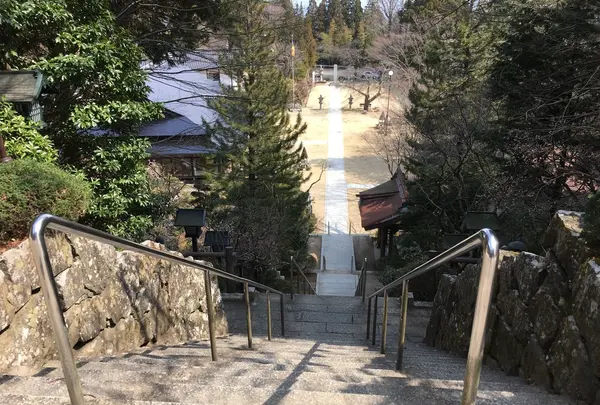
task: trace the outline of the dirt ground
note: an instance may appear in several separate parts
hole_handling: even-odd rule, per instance
[[[387,181],[391,177],[386,164],[374,151],[369,142],[369,134],[373,132],[382,112],[387,106],[387,91],[373,102],[374,109],[366,114],[362,114],[362,109],[359,105],[364,99],[358,92],[341,86],[343,105],[342,120],[343,124],[345,176],[348,187],[347,194],[349,213],[350,227],[353,233],[366,233],[360,224],[357,193],[378,184]],[[319,84],[312,89],[308,99],[307,105],[303,107],[301,114],[303,119],[307,124],[307,132],[300,138],[306,148],[311,166],[312,177],[306,188],[321,176],[321,180],[312,186],[311,193],[313,200],[313,211],[318,220],[318,233],[327,231],[323,221],[324,217],[326,173],[322,172],[326,166],[328,150],[327,143],[329,132],[329,126],[328,115],[330,90],[327,84]],[[354,99],[352,111],[348,109],[348,98],[351,93]],[[322,94],[324,98],[323,109],[319,110],[318,97]],[[395,108],[392,100],[390,108]]]

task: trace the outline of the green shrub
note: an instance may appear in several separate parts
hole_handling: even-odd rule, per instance
[[[0,164],[0,245],[14,239],[19,239],[26,236],[33,219],[41,213],[51,213],[72,220],[76,220],[83,215],[89,204],[91,196],[91,189],[87,182],[80,176],[71,174],[52,164],[39,162],[29,159],[22,159]]]
[[[7,155],[15,159],[33,159],[37,161],[51,163],[56,161],[57,157],[57,151],[50,139],[39,132],[39,124],[25,118],[16,113],[10,104],[0,100],[0,134],[3,135],[6,145]]]
[[[583,239],[585,240],[590,248],[596,251],[600,251],[600,193],[597,192],[591,196],[586,206],[584,214],[584,224],[582,234]]]

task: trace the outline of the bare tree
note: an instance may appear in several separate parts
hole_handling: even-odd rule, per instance
[[[341,85],[348,88],[361,94],[364,98],[363,107],[364,111],[369,111],[370,106],[372,102],[380,96],[382,91],[382,84],[381,79],[377,81],[372,81],[356,83],[349,82],[345,82]]]
[[[367,144],[371,147],[374,153],[384,161],[391,176],[393,176],[401,165],[407,154],[407,147],[406,140],[412,138],[414,130],[402,115],[403,114],[392,113],[392,118],[386,123],[386,127],[363,133],[363,138]]]
[[[403,4],[403,0],[379,0],[380,9],[385,18],[387,22],[387,32],[391,33],[394,20],[396,17]]]

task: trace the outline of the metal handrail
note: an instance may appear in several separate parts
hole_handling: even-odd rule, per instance
[[[241,277],[168,253],[151,248],[50,214],[42,214],[36,218],[31,226],[29,237],[32,254],[38,273],[45,301],[47,305],[53,332],[70,398],[73,405],[84,405],[83,393],[68,335],[68,332],[59,300],[57,287],[54,277],[46,244],[44,232],[47,228],[65,233],[80,236],[126,250],[139,253],[177,264],[191,267],[203,271],[205,275],[205,286],[208,314],[210,342],[212,361],[217,360],[216,351],[216,341],[214,325],[214,306],[210,305],[212,301],[211,280],[211,273],[227,279],[244,283],[245,297],[247,310],[248,336],[249,347],[252,343],[252,337],[250,317],[250,308],[248,296],[248,285],[280,295],[280,303],[282,336],[284,336],[284,293],[249,279]],[[267,294],[267,306],[270,313],[270,295]],[[267,329],[271,330],[271,320],[269,316]],[[269,332],[269,341],[271,337]]]
[[[377,299],[380,294],[384,293],[384,306],[381,342],[381,354],[385,353],[387,330],[387,312],[388,290],[402,284],[402,316],[400,324],[396,370],[400,370],[402,365],[406,331],[406,322],[408,307],[408,283],[412,279],[438,267],[463,254],[478,247],[482,246],[482,263],[467,361],[461,405],[475,405],[479,383],[485,344],[485,331],[491,300],[492,290],[498,263],[499,249],[499,243],[492,230],[485,228],[468,238],[373,293],[368,298],[367,331],[367,339],[369,339],[369,334],[371,307],[371,302],[374,298],[374,306],[372,332],[372,344],[375,345],[376,341],[377,309]]]
[[[305,282],[309,287],[313,294],[314,295],[316,295],[316,290],[315,290],[305,274],[296,261],[292,255],[291,258],[291,264],[294,264],[299,273],[303,276]],[[293,280],[292,282],[292,292],[293,290]],[[293,298],[293,292],[292,294],[292,300]]]
[[[360,295],[362,296],[362,302],[365,302],[366,290],[366,280],[367,274],[366,276],[367,266],[367,259],[365,256],[360,272],[360,274],[357,287],[355,291],[355,296]]]

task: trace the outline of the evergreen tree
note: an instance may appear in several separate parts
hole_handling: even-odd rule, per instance
[[[353,39],[361,42],[365,41],[360,39],[364,34],[363,11],[362,6],[360,0],[353,0],[352,4],[353,6],[351,12],[351,24],[348,25],[353,29]]]
[[[342,8],[344,22],[347,27],[354,31],[354,22],[353,15],[356,1],[354,0],[341,0],[341,4]],[[360,0],[357,1],[360,3]]]
[[[308,17],[305,22],[304,29],[304,33],[302,43],[302,55],[306,69],[306,74],[308,74],[309,69],[313,68],[316,63],[318,58],[317,51],[317,45],[316,40],[313,34],[313,29],[311,20]]]
[[[597,124],[600,119],[600,78],[598,71],[600,33],[598,29],[600,8],[596,2],[570,0],[556,3],[515,3],[502,11],[508,15],[505,40],[497,47],[499,52],[491,71],[490,85],[492,98],[500,112],[496,128],[483,138],[492,156],[496,156],[504,174],[510,181],[512,195],[530,209],[535,206],[537,211],[525,216],[521,210],[519,217],[537,215],[537,224],[524,224],[541,235],[550,216],[558,209],[582,210],[584,202],[583,194],[597,189],[600,178],[600,132]]]
[[[383,15],[380,10],[376,0],[369,0],[364,10],[363,17],[364,26],[365,34],[365,48],[371,45],[377,36],[381,34],[384,30],[385,23]]]
[[[326,32],[326,28],[328,28],[327,17],[326,0],[321,0],[317,9],[317,18],[313,22],[313,27],[316,33],[321,33]]]
[[[408,187],[412,205],[403,215],[402,221],[408,231],[418,238],[422,248],[434,248],[442,234],[458,232],[465,213],[470,210],[486,210],[493,206],[491,195],[497,171],[477,139],[489,130],[489,122],[493,115],[493,109],[486,96],[486,69],[493,56],[493,38],[472,12],[466,8],[460,8],[461,0],[447,0],[444,4],[449,7],[453,6],[457,8],[451,18],[439,22],[435,30],[429,30],[426,34],[423,53],[410,62],[413,69],[421,73],[409,94],[412,107],[407,115],[408,124],[406,129],[407,151],[401,165],[414,176]],[[434,15],[431,20],[439,21],[439,15]],[[420,15],[422,21],[426,18]]]
[[[317,0],[309,0],[309,4],[307,9],[306,18],[311,20],[314,29],[314,25],[318,18],[318,7],[316,1]]]
[[[300,189],[305,180],[304,171],[307,167],[302,145],[297,146],[298,137],[306,128],[299,116],[292,125],[287,111],[290,89],[286,79],[277,67],[276,55],[271,52],[275,39],[272,34],[274,22],[267,19],[264,13],[264,3],[260,0],[239,0],[237,9],[241,11],[235,18],[231,36],[232,51],[229,57],[223,60],[224,72],[234,78],[238,85],[232,88],[224,88],[225,97],[215,100],[214,107],[221,117],[216,123],[207,125],[212,138],[222,146],[219,155],[219,160],[226,163],[226,170],[212,175],[209,180],[211,190],[208,201],[213,220],[232,233],[241,262],[247,266],[265,272],[276,268],[292,254],[306,249],[309,234],[312,230],[312,223],[307,208],[308,195]]]
[[[93,188],[92,204],[83,220],[86,224],[127,237],[140,238],[153,224],[155,196],[150,187],[146,166],[149,144],[146,140],[135,137],[140,124],[162,117],[162,106],[149,102],[146,75],[140,66],[145,57],[144,50],[136,43],[129,29],[123,28],[106,1],[69,0],[40,0],[33,2],[5,0],[0,8],[0,66],[8,65],[15,69],[38,69],[43,72],[51,92],[42,100],[46,127],[38,130],[50,138],[60,151],[58,163],[78,170],[90,180]],[[104,129],[108,136],[100,136],[98,128]],[[94,130],[94,135],[85,135],[88,130]],[[114,133],[122,135],[115,138]]]
[[[341,0],[329,0],[327,7],[327,20],[326,29],[329,34],[332,35],[330,31],[330,25],[334,22],[337,27],[341,26],[344,22],[344,18],[342,4]]]

